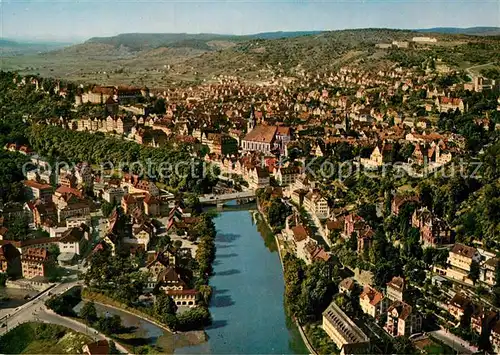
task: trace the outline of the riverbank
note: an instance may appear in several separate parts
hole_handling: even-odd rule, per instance
[[[96,304],[111,310],[116,310],[121,318],[126,317],[122,314],[129,314],[131,318],[137,320],[134,323],[142,319],[144,327],[147,323],[161,330],[161,334],[156,335],[157,340],[150,344],[141,344],[144,345],[153,345],[161,348],[163,353],[172,353],[177,349],[201,344],[207,341],[207,333],[203,330],[197,330],[182,332],[174,332],[165,325],[157,321],[147,314],[136,309],[128,307],[102,294],[83,289],[82,294],[82,301],[90,301]],[[118,340],[124,343],[125,345],[134,343],[134,335],[120,336]],[[150,334],[145,337],[151,341],[153,337]],[[140,343],[138,338],[136,337],[136,342]]]
[[[122,311],[123,312],[128,313],[132,315],[150,322],[163,329],[168,332],[172,333],[171,329],[169,329],[166,325],[162,324],[155,320],[150,316],[145,313],[133,308],[127,306],[103,294],[90,291],[86,288],[83,288],[81,296],[83,301],[89,301]]]
[[[299,332],[304,343],[308,350],[312,354],[317,355],[317,353],[307,337],[303,328],[293,316],[293,320]],[[281,266],[284,272],[284,268],[282,250],[285,249],[281,234],[274,234],[274,237],[277,248]],[[263,212],[257,199],[257,210],[255,213],[259,215],[269,230],[272,230],[270,226],[264,213]],[[257,218],[254,214],[254,220],[257,221]]]
[[[284,293],[283,276],[273,234],[263,233],[267,228],[264,222],[255,223],[255,207],[251,209],[220,212],[214,220],[217,231],[216,240],[216,257],[214,263],[213,275],[210,279],[210,286],[214,289],[209,308],[213,318],[213,324],[205,329],[209,337],[208,342],[194,347],[178,349],[175,353],[182,354],[232,354],[236,353],[249,354],[305,354],[309,351],[304,344],[299,331],[284,310]]]

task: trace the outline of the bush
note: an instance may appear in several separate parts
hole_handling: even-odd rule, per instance
[[[46,306],[58,314],[64,316],[68,316],[75,317],[76,315],[73,309],[81,300],[81,288],[73,288],[73,289],[62,295],[53,296],[48,300],[45,303]]]
[[[104,333],[105,334],[109,335],[116,334],[122,332],[124,327],[123,327],[121,318],[117,315],[114,315],[110,317],[100,317],[96,323],[95,325],[97,329]]]
[[[190,330],[201,329],[206,326],[211,325],[212,321],[210,313],[207,308],[203,307],[197,307],[189,310],[177,316],[178,324],[178,329],[184,331]]]

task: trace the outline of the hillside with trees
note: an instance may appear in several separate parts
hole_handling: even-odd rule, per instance
[[[3,68],[32,74],[37,73],[46,76],[54,76],[80,82],[97,82],[103,84],[130,84],[163,87],[169,83],[194,82],[220,75],[231,75],[254,81],[266,80],[278,76],[301,77],[304,72],[326,74],[346,63],[362,62],[375,67],[402,61],[411,65],[421,63],[420,59],[444,56],[443,61],[461,65],[465,63],[488,64],[498,51],[496,36],[469,36],[458,33],[431,33],[440,43],[430,46],[411,46],[407,49],[395,50],[399,53],[396,57],[392,50],[375,49],[376,44],[397,41],[410,41],[415,36],[420,36],[419,32],[404,30],[378,29],[359,29],[322,32],[265,33],[248,36],[236,36],[205,34],[123,34],[112,37],[93,38],[84,43],[43,55],[6,58],[3,62]],[[79,71],[73,70],[76,62]]]

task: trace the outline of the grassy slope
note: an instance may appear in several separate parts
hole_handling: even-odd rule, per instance
[[[0,338],[0,352],[7,354],[44,354],[81,353],[83,345],[92,342],[92,339],[82,334],[73,331],[61,326],[50,324],[45,326],[45,331],[42,333],[38,327],[43,323],[29,322],[31,323],[25,323],[11,330]],[[45,336],[49,333],[53,335],[50,337]]]

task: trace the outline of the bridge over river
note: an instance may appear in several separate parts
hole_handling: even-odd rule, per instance
[[[250,201],[255,199],[255,191],[250,190],[248,191],[238,192],[222,194],[208,194],[200,196],[200,203],[208,205],[220,205],[233,200],[242,201]]]

